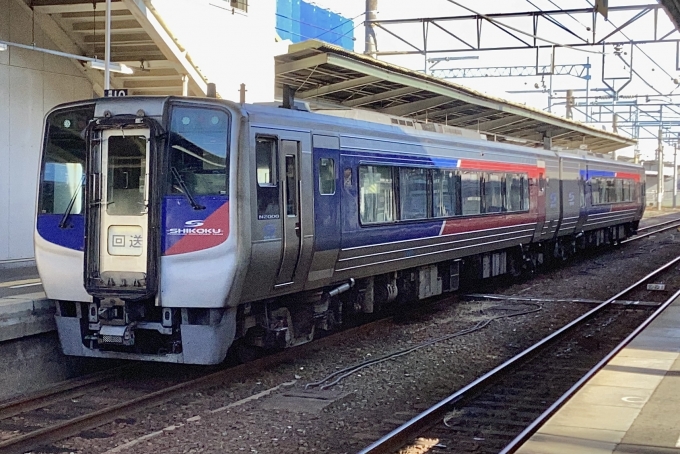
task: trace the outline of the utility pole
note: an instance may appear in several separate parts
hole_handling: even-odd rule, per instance
[[[569,89],[568,89],[566,93],[566,118],[569,119],[573,119],[573,107],[575,103],[574,101],[573,90]]]
[[[377,19],[378,0],[366,0],[365,25],[365,49],[364,54],[376,59],[377,46],[374,26],[372,21]]]
[[[663,147],[662,136],[663,130],[659,127],[658,136],[657,161],[658,174],[657,177],[657,209],[661,210],[663,201],[664,193],[664,184]]]
[[[111,0],[106,0],[105,25],[105,60],[104,89],[109,91],[110,87],[110,60],[111,26]]]
[[[673,177],[673,208],[676,208],[677,204],[677,193],[678,183],[677,160],[677,151],[678,146],[677,141],[674,145],[674,167],[673,172],[674,170]]]

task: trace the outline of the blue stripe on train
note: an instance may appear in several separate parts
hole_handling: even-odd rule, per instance
[[[84,251],[84,239],[85,233],[84,218],[84,214],[73,214],[69,216],[67,223],[67,227],[62,229],[58,226],[64,214],[39,214],[37,218],[37,230],[39,235],[47,241],[73,250]]]
[[[616,172],[611,171],[591,170],[585,170],[581,169],[580,172],[580,176],[585,179],[589,179],[595,177],[605,177],[612,178],[616,176]]]

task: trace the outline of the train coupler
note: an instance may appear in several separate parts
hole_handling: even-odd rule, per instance
[[[136,326],[136,323],[131,323],[127,325],[102,325],[99,331],[98,338],[99,345],[133,346],[135,342],[134,330]]]

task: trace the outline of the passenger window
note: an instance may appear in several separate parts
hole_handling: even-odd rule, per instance
[[[484,213],[494,213],[503,211],[503,205],[501,189],[501,174],[486,173],[484,176]]]
[[[623,184],[623,180],[621,179],[616,179],[614,180],[615,186],[615,192],[616,196],[615,201],[617,202],[621,202],[625,200],[624,195]]]
[[[257,189],[258,219],[263,220],[280,218],[279,199],[279,192],[276,168],[277,158],[277,141],[275,138],[263,137],[256,138],[256,167]]]
[[[605,178],[598,178],[599,198],[599,204],[605,204],[610,202],[610,192],[608,180]]]
[[[601,196],[599,179],[593,177],[590,181],[592,202],[591,200],[592,205],[595,205],[601,203]]]
[[[460,215],[460,204],[459,199],[460,177],[457,172],[450,170],[443,170],[435,169],[432,174],[433,208],[433,213],[434,217],[444,217]]]
[[[633,201],[634,199],[634,192],[635,182],[632,180],[625,180],[624,183],[624,193],[625,201]]]
[[[522,176],[519,174],[506,174],[505,184],[506,204],[507,211],[522,211]]]
[[[522,186],[522,210],[526,211],[530,209],[530,200],[529,181],[528,177],[524,176],[521,180]]]
[[[475,172],[462,172],[461,177],[462,215],[469,215],[480,214],[481,210],[481,203],[480,180],[479,174]]]
[[[335,194],[336,188],[336,183],[334,159],[328,158],[320,158],[319,165],[319,193],[322,195],[331,195]]]
[[[400,208],[401,211],[400,220],[426,219],[428,216],[427,171],[424,169],[399,168],[399,186]]]
[[[608,178],[610,179],[605,179],[607,191],[606,201],[609,203],[614,203],[617,201],[615,183],[613,178]]]
[[[359,185],[360,219],[362,224],[366,224],[392,222],[395,220],[394,211],[395,201],[393,183],[392,168],[385,166],[360,166],[359,171]]]

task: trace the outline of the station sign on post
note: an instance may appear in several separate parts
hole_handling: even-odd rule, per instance
[[[123,97],[128,95],[128,90],[126,89],[105,89],[104,92],[104,97]]]

